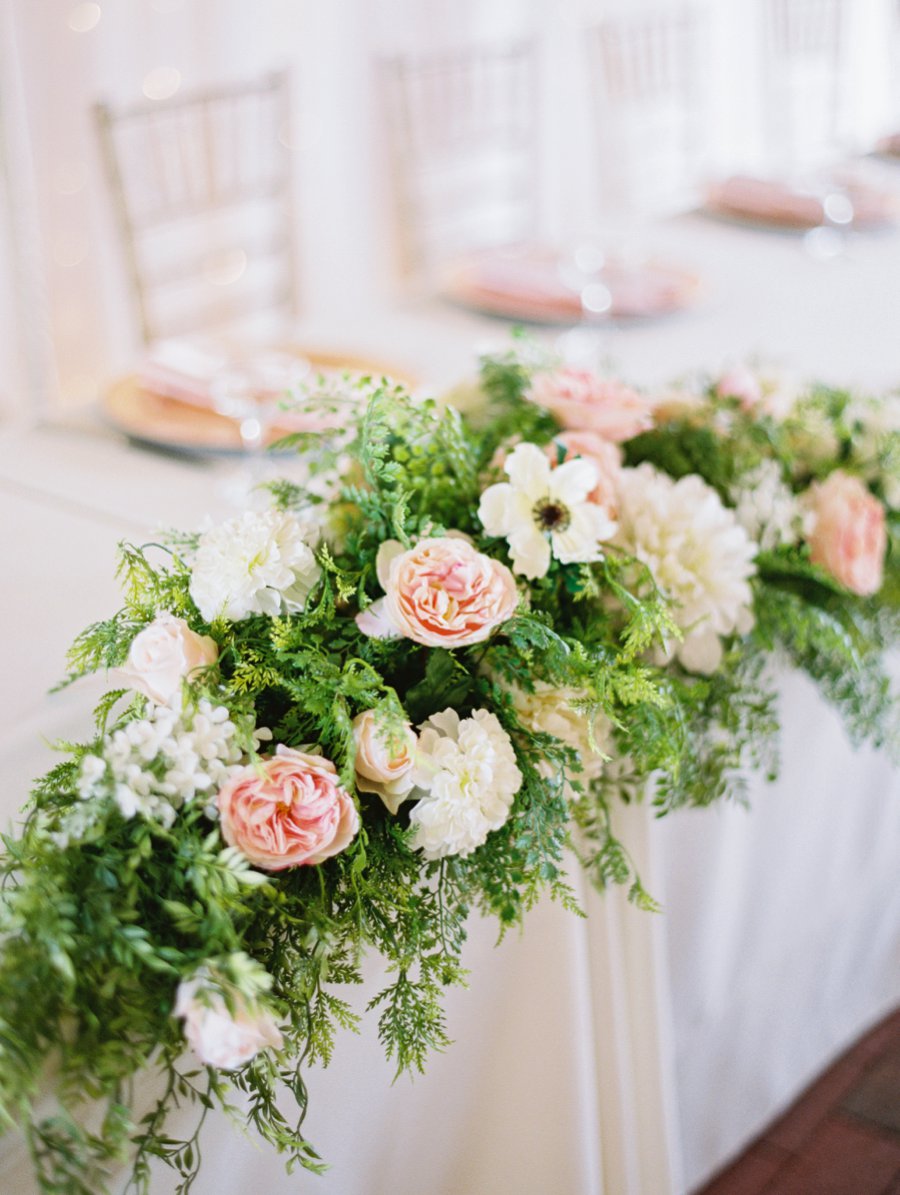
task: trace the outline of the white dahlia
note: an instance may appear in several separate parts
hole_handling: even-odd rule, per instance
[[[410,820],[415,829],[413,844],[430,861],[453,855],[466,856],[484,843],[489,833],[505,823],[522,780],[511,741],[495,715],[483,709],[476,710],[468,717],[461,720],[455,711],[449,708],[430,717],[421,727],[415,784],[428,792],[413,807]]]
[[[308,531],[293,515],[272,509],[260,513],[251,511],[203,533],[193,562],[190,593],[202,616],[209,621],[218,617],[236,621],[257,613],[272,615],[301,610],[320,575],[320,569],[306,537]]]
[[[553,468],[545,452],[532,443],[521,443],[511,452],[504,466],[510,482],[491,485],[481,496],[479,516],[488,534],[507,538],[514,571],[530,579],[542,578],[548,571],[552,556],[564,564],[597,561],[603,558],[601,542],[614,536],[616,526],[604,508],[587,500],[600,481],[598,468],[593,462],[583,458],[569,460]]]
[[[646,463],[636,468],[623,470],[620,484],[619,545],[648,566],[661,589],[675,605],[674,618],[684,635],[683,641],[667,654],[676,654],[684,668],[707,675],[717,668],[722,658],[721,636],[746,632],[753,626],[751,578],[755,571],[756,546],[713,489],[694,474],[675,480]]]

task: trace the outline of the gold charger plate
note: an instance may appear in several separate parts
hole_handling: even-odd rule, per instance
[[[111,383],[102,400],[102,411],[106,420],[134,441],[154,447],[184,453],[239,453],[244,450],[236,421],[205,406],[195,405],[143,389],[138,374],[129,374]],[[316,371],[340,373],[346,371],[362,375],[387,376],[410,387],[419,383],[407,370],[376,359],[352,354],[307,349],[293,346],[288,350],[309,361]],[[272,444],[292,429],[275,421],[266,439]]]

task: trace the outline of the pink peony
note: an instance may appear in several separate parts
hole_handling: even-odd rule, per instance
[[[653,426],[651,401],[636,390],[619,381],[603,379],[587,370],[564,368],[556,372],[539,374],[533,381],[527,397],[548,410],[567,430],[594,431],[610,441],[623,442]]]
[[[578,457],[590,461],[596,466],[598,474],[597,486],[586,496],[588,501],[604,508],[612,519],[616,517],[618,505],[618,488],[622,467],[622,455],[619,447],[594,431],[579,430],[563,432],[556,436],[547,449],[554,464],[558,462],[557,444],[565,449],[564,461]]]
[[[223,836],[228,843],[238,849],[255,865],[269,871],[307,864],[317,864],[345,849],[358,830],[359,818],[351,797],[339,783],[334,765],[327,759],[279,745],[274,756],[262,761],[260,768],[249,766],[239,769],[219,791],[217,798]]]
[[[813,527],[807,537],[812,561],[824,569],[849,590],[862,596],[872,595],[881,588],[887,541],[886,524],[884,508],[860,479],[838,470],[833,473],[824,482],[812,484],[805,500],[814,517]]]
[[[124,685],[141,693],[157,704],[168,704],[181,692],[182,682],[194,672],[215,663],[218,658],[218,646],[210,636],[202,636],[193,631],[184,620],[164,611],[137,634],[132,642],[126,663],[114,673],[115,678]]]
[[[398,541],[386,541],[379,550],[377,565],[379,579],[387,595],[356,616],[357,625],[368,636],[382,638],[401,635],[426,646],[449,648],[465,647],[484,641],[494,629],[513,615],[519,598],[514,577],[505,565],[477,551],[464,537],[450,536],[423,539],[412,549],[406,551]]]

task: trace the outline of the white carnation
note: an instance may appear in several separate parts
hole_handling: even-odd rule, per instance
[[[427,791],[412,810],[410,820],[415,829],[413,844],[430,861],[452,855],[466,856],[484,843],[489,833],[503,825],[522,782],[511,741],[494,714],[480,708],[462,721],[454,710],[447,709],[430,717],[421,727],[416,777],[416,786]]]
[[[218,617],[236,621],[257,613],[272,615],[301,610],[320,575],[320,568],[305,537],[306,529],[292,514],[268,509],[260,513],[251,511],[211,529],[201,536],[192,569],[190,593],[203,617],[209,621]]]
[[[746,632],[753,626],[751,577],[754,573],[755,545],[713,489],[694,474],[675,481],[646,463],[634,469],[624,469],[621,476],[618,544],[649,567],[657,583],[675,606],[674,619],[685,635],[674,651],[683,665],[691,671],[709,674],[720,664],[722,652],[721,636]]]
[[[751,471],[743,475],[731,491],[735,517],[751,539],[755,540],[763,551],[771,551],[780,546],[797,544],[803,536],[808,518],[793,492],[783,479],[781,468],[776,461],[766,460]]]
[[[609,737],[609,723],[595,715],[592,719],[575,705],[586,698],[586,694],[569,687],[556,687],[537,681],[533,694],[517,688],[510,690],[518,719],[526,729],[553,736],[577,751],[581,765],[580,780],[587,783],[599,777],[604,769],[604,753]],[[545,761],[540,768],[543,774],[551,778],[555,773]],[[571,798],[577,795],[567,780],[565,786],[566,795]]]

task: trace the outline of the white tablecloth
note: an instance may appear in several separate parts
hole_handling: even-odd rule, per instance
[[[472,986],[449,997],[449,1030],[457,1043],[414,1082],[393,1077],[370,1028],[358,1039],[345,1035],[329,1070],[310,1072],[309,1136],[333,1166],[328,1177],[284,1176],[280,1162],[218,1122],[210,1127],[198,1195],[237,1195],[250,1189],[335,1195],[667,1195],[692,1188],[726,1160],[862,1030],[900,1000],[900,894],[896,881],[900,828],[900,780],[882,755],[851,751],[837,719],[801,677],[783,678],[784,770],[777,785],[751,784],[751,806],[684,811],[657,822],[646,808],[625,811],[623,828],[650,888],[666,905],[664,916],[637,913],[616,892],[602,901],[585,892],[586,922],[544,904],[532,914],[525,933],[494,948],[495,927],[473,920],[467,954]],[[90,693],[78,689],[46,697],[76,631],[117,604],[111,566],[117,538],[149,536],[159,524],[195,525],[206,512],[222,515],[221,466],[180,462],[128,447],[100,427],[77,425],[0,431],[0,548],[5,565],[0,693],[0,820],[12,819],[30,779],[50,763],[45,739],[85,732]],[[807,260],[793,238],[758,234],[688,217],[662,230],[660,242],[694,262],[709,278],[708,298],[695,314],[608,336],[605,343],[630,376],[647,381],[756,350],[829,380],[884,384],[900,382],[896,317],[900,309],[900,237],[860,240],[840,262]],[[426,308],[366,321],[350,315],[340,338],[449,377],[466,369],[471,345],[501,336],[500,325]],[[17,1140],[0,1141],[0,1188],[25,1194],[33,1187]],[[363,1004],[379,979],[379,963],[372,959]],[[321,342],[329,330],[309,328],[306,336]]]

